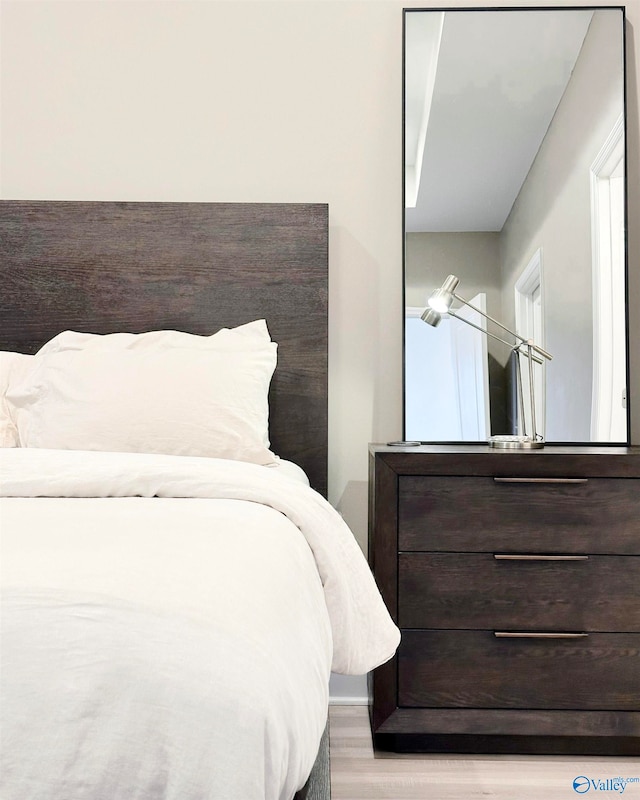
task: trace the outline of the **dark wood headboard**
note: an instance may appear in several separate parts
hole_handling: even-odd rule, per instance
[[[326,495],[327,475],[327,317],[328,213],[327,204],[183,203],[0,201],[0,349],[33,353],[55,334],[67,329],[99,333],[175,329],[203,335],[265,317],[273,340],[278,343],[278,365],[270,391],[270,436],[274,452],[301,465],[315,489]]]

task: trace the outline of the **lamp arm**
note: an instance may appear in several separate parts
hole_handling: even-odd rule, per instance
[[[452,291],[452,296],[460,302],[466,305],[500,327],[522,343],[524,344],[528,343],[526,339],[510,329],[500,322],[475,306],[473,304]]]
[[[523,343],[526,344],[526,340],[522,340],[522,343],[518,343],[514,349],[514,344],[477,325],[464,317],[458,315],[449,308],[448,314],[453,317],[465,323],[478,330],[484,334],[508,346],[509,348],[517,350]],[[531,353],[531,358],[539,364],[543,364],[543,361]],[[470,304],[467,304],[474,310],[479,311],[475,307]],[[482,315],[493,321],[492,318],[484,314]],[[526,352],[522,354],[529,357],[529,353]],[[535,349],[533,345],[531,347]]]
[[[552,360],[553,356],[542,348],[531,341],[527,340],[525,343],[528,348],[530,348],[538,353],[548,360]]]
[[[534,350],[548,360],[552,360],[551,354],[529,340],[526,339],[497,320],[484,312],[454,292],[451,292],[452,296],[460,302],[464,304],[501,328],[511,335],[522,344]],[[495,336],[493,337],[503,342],[511,347],[513,345]],[[489,335],[493,335],[487,331],[485,332]],[[461,316],[456,318],[463,319]],[[451,310],[448,311],[451,315]]]

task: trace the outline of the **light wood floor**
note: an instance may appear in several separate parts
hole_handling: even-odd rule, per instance
[[[640,759],[600,757],[492,756],[390,755],[374,758],[369,728],[367,707],[362,706],[332,706],[330,710],[331,761],[332,771],[332,800],[468,800],[492,798],[499,800],[569,800],[580,797],[573,789],[573,779],[582,775],[591,778],[640,777]],[[640,800],[640,783],[629,783],[622,795],[612,791],[590,791],[588,795],[605,798],[622,797],[626,800]]]

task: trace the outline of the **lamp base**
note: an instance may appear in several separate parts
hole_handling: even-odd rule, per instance
[[[500,449],[542,449],[544,446],[544,442],[539,440],[534,440],[527,436],[506,435],[491,436],[488,440],[488,445],[493,448]]]

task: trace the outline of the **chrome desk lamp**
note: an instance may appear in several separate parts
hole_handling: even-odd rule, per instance
[[[491,447],[503,449],[539,449],[545,446],[543,439],[537,432],[536,423],[533,362],[543,363],[542,358],[551,360],[553,356],[529,339],[526,339],[510,329],[460,296],[455,291],[460,281],[456,276],[448,275],[441,288],[433,292],[428,301],[428,306],[421,316],[421,320],[434,327],[438,326],[443,315],[447,314],[475,328],[484,334],[510,347],[516,358],[516,379],[518,387],[518,399],[521,411],[522,435],[496,435],[489,438],[488,443]],[[454,299],[467,306],[512,336],[516,342],[509,342],[497,335],[456,314],[451,308]],[[520,357],[528,358],[529,389],[530,397],[531,434],[527,434],[527,428],[524,410],[524,399]]]

